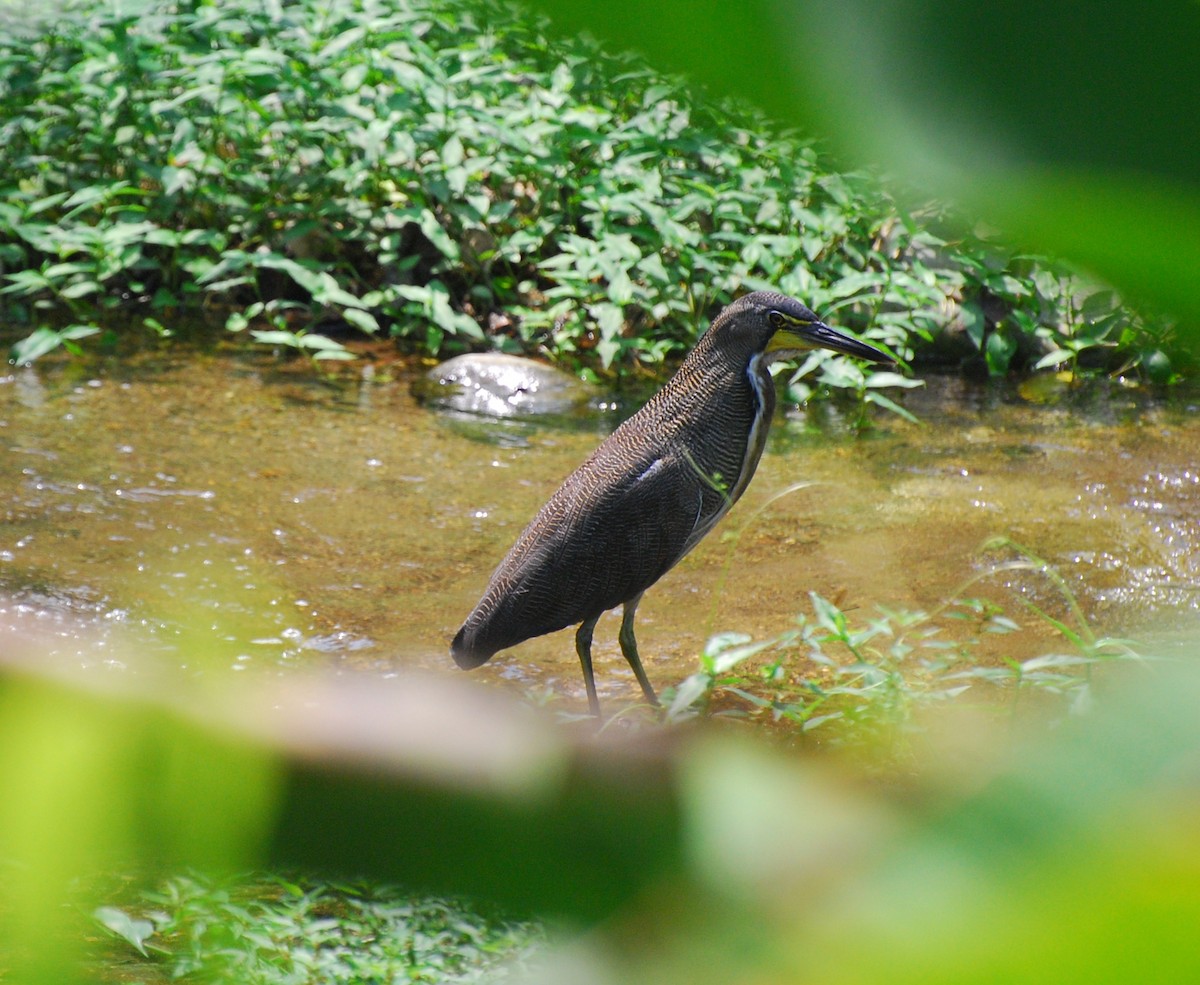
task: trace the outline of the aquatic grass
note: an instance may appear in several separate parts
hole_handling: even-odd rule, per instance
[[[983,553],[1014,555],[992,563],[962,584],[952,597],[931,611],[896,609],[877,604],[874,616],[856,618],[816,592],[809,592],[811,614],[798,614],[795,628],[759,642],[742,633],[718,633],[710,638],[700,656],[700,668],[665,696],[667,720],[680,721],[702,714],[742,717],[806,734],[818,729],[823,742],[854,747],[902,749],[923,708],[963,696],[976,684],[992,685],[992,693],[975,694],[984,706],[1003,711],[1014,719],[1024,701],[1038,695],[1052,698],[1063,714],[1078,714],[1091,706],[1097,668],[1115,663],[1144,660],[1134,641],[1096,634],[1064,578],[1044,558],[1002,536],[983,544]],[[1022,596],[1019,603],[1066,644],[1066,649],[1019,659],[985,653],[985,641],[1021,632],[1022,626],[996,602],[966,593],[976,585],[1017,572],[1030,572],[1050,582],[1067,614],[1061,618]]]
[[[1018,701],[1033,690],[1062,697],[1071,711],[1078,711],[1090,706],[1093,696],[1094,672],[1096,668],[1117,661],[1144,661],[1135,640],[1097,635],[1065,579],[1050,563],[1027,548],[1006,537],[998,537],[985,542],[983,552],[1015,554],[1015,558],[995,563],[977,579],[993,577],[1013,572],[1030,572],[1048,581],[1066,609],[1065,617],[1056,616],[1026,597],[1019,595],[1019,602],[1042,623],[1050,627],[1069,647],[1068,652],[1044,654],[1021,661],[1005,659],[995,666],[981,665],[958,671],[951,676],[960,679],[979,679],[1009,687],[1012,694],[1011,708],[1015,711]]]
[[[416,897],[390,886],[330,883],[268,875],[221,881],[198,874],[172,876],[155,890],[142,892],[134,902],[98,907],[92,917],[105,932],[107,943],[95,960],[108,967],[120,964],[125,975],[161,973],[171,980],[237,982],[241,985],[332,985],[369,982],[459,983],[511,981],[545,945],[545,933],[537,924],[487,917],[461,902]]]
[[[437,355],[482,347],[545,354],[582,372],[614,376],[653,372],[688,349],[712,312],[740,291],[772,286],[805,298],[815,309],[905,357],[943,349],[998,374],[1021,365],[1087,367],[1171,376],[1170,327],[1132,313],[1112,292],[1088,286],[1054,264],[963,233],[941,205],[903,211],[873,174],[839,171],[811,139],[781,130],[747,107],[715,102],[632,56],[607,54],[587,38],[555,39],[547,23],[518,7],[465,0],[375,0],[333,8],[317,0],[280,4],[241,0],[215,5],[67,0],[0,35],[0,290],[18,363],[58,348],[113,343],[134,328],[167,337],[197,318],[316,360],[347,359],[346,337],[384,332],[416,350]],[[811,390],[848,387],[864,401],[896,409],[873,385],[824,365]]]

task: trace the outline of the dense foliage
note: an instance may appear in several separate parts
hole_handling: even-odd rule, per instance
[[[242,985],[315,982],[336,985],[372,982],[450,983],[511,981],[524,959],[543,943],[540,931],[532,924],[506,922],[482,916],[457,903],[429,898],[416,899],[393,887],[309,884],[276,877],[221,883],[199,876],[177,876],[128,905],[101,907],[92,916],[113,936],[104,940],[112,954],[96,956],[112,966],[125,945],[146,960],[138,964],[138,976],[146,976],[151,963],[161,966],[170,979],[236,982]]]
[[[900,210],[869,175],[839,173],[809,143],[745,112],[708,103],[682,81],[663,78],[632,57],[608,57],[586,40],[554,41],[530,14],[455,0],[368,0],[359,4],[140,2],[109,4],[71,0],[0,38],[0,280],[18,361],[86,336],[140,325],[165,335],[203,318],[323,357],[346,355],[328,335],[337,326],[387,332],[431,353],[486,347],[542,353],[579,365],[623,371],[680,354],[718,305],[745,288],[777,287],[905,355],[948,333],[964,355],[994,373],[1019,365],[1074,365],[1085,352],[1110,371],[1139,363],[1157,379],[1171,373],[1159,346],[1166,331],[1131,314],[1110,292],[1088,289],[1059,269],[973,239],[948,242],[937,211],[914,216]]]

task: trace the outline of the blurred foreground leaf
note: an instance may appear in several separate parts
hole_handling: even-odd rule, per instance
[[[989,717],[948,718],[926,734],[915,775],[865,770],[828,757],[808,761],[710,729],[682,729],[576,734],[495,693],[442,680],[305,676],[232,682],[228,690],[156,687],[128,653],[122,671],[79,671],[46,663],[36,641],[9,634],[2,643],[0,856],[5,860],[0,945],[15,980],[58,983],[85,979],[70,943],[76,928],[63,904],[70,882],[99,873],[257,868],[402,882],[411,889],[469,895],[598,930],[550,956],[541,980],[581,982],[1005,982],[1192,981],[1200,970],[1200,847],[1193,836],[1200,811],[1200,679],[1192,666],[1140,677],[1109,675],[1102,713],[1017,743]]]
[[[1064,256],[1138,298],[1149,299],[1183,317],[1193,341],[1200,332],[1200,296],[1194,287],[1200,264],[1200,74],[1194,69],[1200,45],[1200,5],[1183,0],[1106,5],[1103,17],[1083,3],[1042,4],[1029,0],[963,4],[950,0],[908,0],[881,6],[860,0],[762,0],[738,6],[671,0],[649,7],[631,0],[536,0],[563,32],[589,31],[617,47],[641,50],[657,67],[679,71],[720,93],[747,97],[783,123],[829,138],[857,160],[876,164],[942,201],[952,200],[1036,250]]]

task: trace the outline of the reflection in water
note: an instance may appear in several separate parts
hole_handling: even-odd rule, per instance
[[[573,429],[507,424],[498,432],[482,421],[442,418],[415,405],[405,381],[365,380],[334,385],[261,362],[197,356],[183,364],[126,365],[81,380],[79,366],[44,366],[0,378],[0,623],[53,627],[58,614],[81,615],[101,640],[134,635],[142,651],[200,675],[232,670],[274,672],[316,660],[384,673],[409,664],[452,672],[447,643],[520,528],[617,418],[593,418]],[[639,612],[648,671],[663,686],[689,674],[706,635],[724,629],[771,636],[788,626],[814,589],[845,607],[933,607],[986,563],[976,551],[987,537],[1004,534],[1057,564],[1105,632],[1136,633],[1200,623],[1200,426],[1186,395],[1160,401],[1115,387],[1095,387],[1052,403],[1033,403],[1009,388],[939,380],[903,399],[924,421],[919,427],[884,416],[873,434],[855,439],[830,405],[779,423],[754,484],[717,531],[648,594]],[[569,631],[532,641],[493,662],[492,676],[578,692],[579,680]],[[596,656],[610,689],[637,691],[617,648],[615,623],[597,634]],[[1021,617],[1017,596],[1052,607],[1058,603],[1045,583],[1019,573],[995,587],[996,598]],[[64,630],[52,639],[60,654],[90,667],[103,664],[103,649]]]

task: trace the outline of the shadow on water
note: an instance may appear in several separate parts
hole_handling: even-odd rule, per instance
[[[545,498],[630,407],[572,418],[569,426],[511,422],[496,425],[419,408],[405,379],[323,381],[260,358],[206,355],[183,359],[146,358],[100,373],[63,363],[0,376],[0,625],[37,625],[62,655],[87,666],[105,666],[104,641],[133,634],[140,649],[187,673],[279,672],[315,661],[383,674],[408,665],[451,671],[447,642],[477,599],[492,569]],[[764,637],[787,628],[815,590],[846,608],[933,607],[989,562],[977,552],[986,538],[1004,534],[1055,563],[1105,632],[1155,635],[1194,629],[1200,621],[1200,429],[1195,392],[1156,396],[1107,384],[1068,391],[936,379],[903,399],[922,424],[882,416],[872,434],[856,439],[835,404],[777,419],[767,454],[745,498],[718,529],[647,595],[639,612],[639,635],[651,678],[665,686],[690,673],[707,634],[732,629]],[[579,695],[581,687],[569,631],[537,640],[496,658],[481,674]],[[609,615],[596,631],[598,675],[611,694],[636,692],[616,644],[617,616]],[[1021,598],[1054,607],[1048,586],[1028,572],[1012,572],[987,586],[1007,608]],[[182,654],[196,651],[212,655],[204,667],[178,667]],[[75,638],[81,615],[90,636]]]

